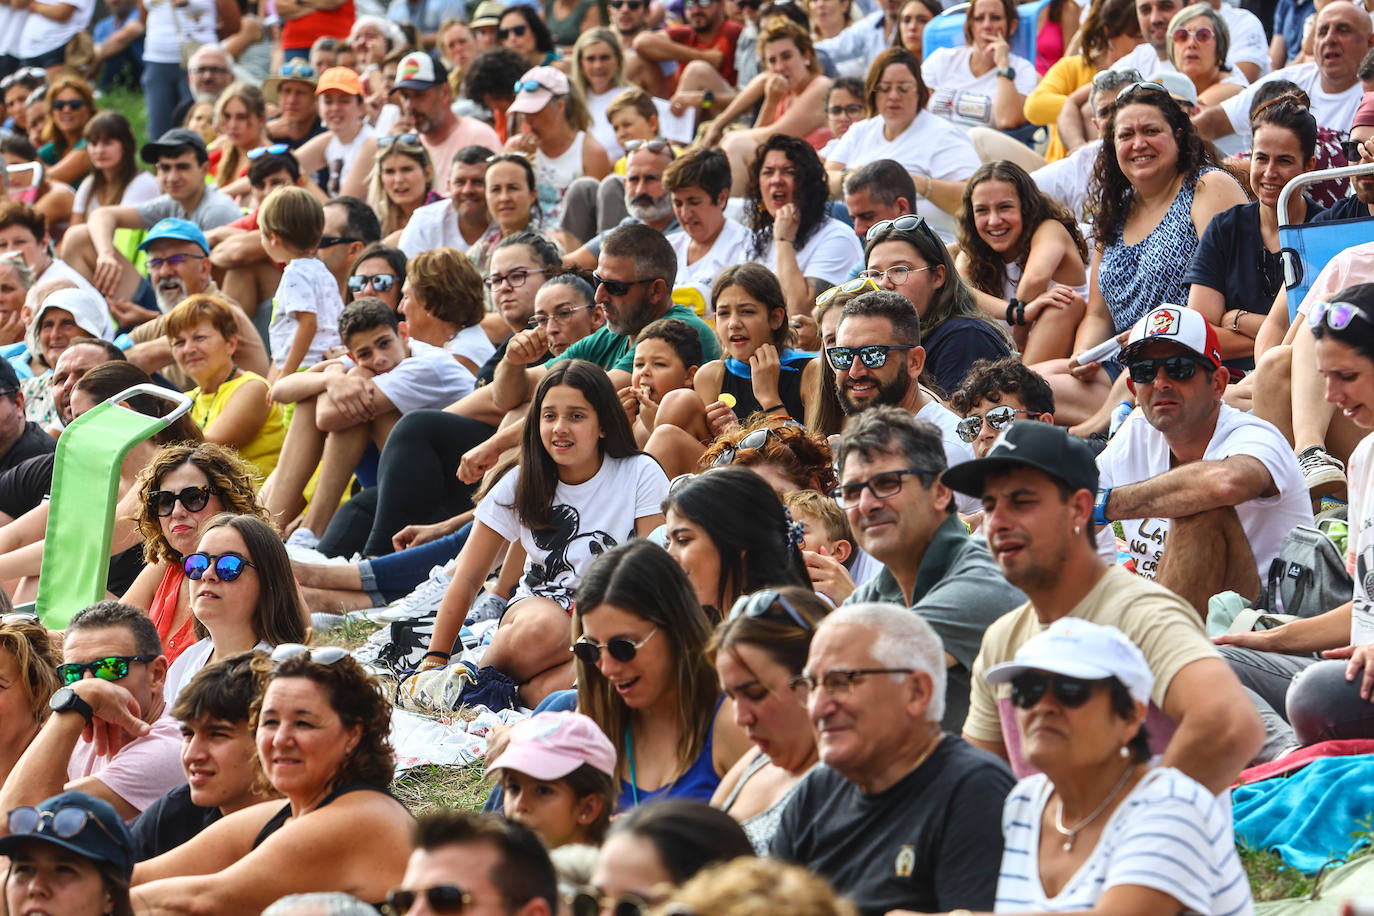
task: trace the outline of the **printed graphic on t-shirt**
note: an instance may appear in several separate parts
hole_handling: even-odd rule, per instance
[[[612,534],[598,530],[583,532],[579,530],[580,517],[576,507],[564,504],[556,504],[551,509],[551,525],[548,529],[532,530],[531,535],[538,547],[547,552],[543,564],[532,558],[524,576],[524,585],[534,595],[551,599],[566,604],[576,589],[579,579],[579,570],[586,570],[594,560],[615,546],[618,542]]]

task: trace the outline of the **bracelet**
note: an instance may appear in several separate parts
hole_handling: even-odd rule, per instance
[[[1017,300],[1017,307],[1016,324],[1019,326],[1026,326],[1025,315],[1025,311],[1026,303],[1020,300]]]
[[[1008,325],[1013,326],[1016,324],[1015,317],[1015,311],[1018,301],[1014,296],[1008,302],[1005,316],[1005,320]]]
[[[451,658],[451,653],[435,650],[431,650],[424,653],[424,659],[432,656],[441,658],[445,661],[449,661]]]
[[[922,196],[929,199],[930,192],[933,184],[933,180],[932,176],[927,175],[927,183],[925,191]]]
[[[1234,310],[1234,317],[1231,326],[1231,331],[1238,331],[1238,323],[1243,311],[1244,310],[1238,308]]]
[[[795,239],[786,239],[775,236],[775,242],[780,243],[786,243],[791,245],[795,245]]]
[[[778,411],[782,411],[786,414],[787,410],[785,405],[781,403],[765,409],[762,412],[766,414]]]

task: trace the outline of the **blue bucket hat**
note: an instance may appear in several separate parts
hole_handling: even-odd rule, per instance
[[[209,255],[209,244],[204,232],[195,224],[186,219],[176,218],[164,218],[154,225],[148,232],[144,239],[138,246],[138,250],[145,251],[151,243],[161,240],[168,239],[192,242],[198,245],[205,254]]]

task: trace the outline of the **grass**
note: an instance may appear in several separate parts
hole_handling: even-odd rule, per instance
[[[315,645],[327,645],[338,646],[352,650],[361,647],[373,633],[382,628],[384,624],[358,617],[345,616],[341,624],[331,629],[315,635],[312,641]]]
[[[1338,867],[1374,855],[1374,814],[1356,821],[1356,829],[1349,834],[1356,841],[1354,850],[1346,857],[1334,856],[1315,877],[1309,877],[1285,864],[1279,855],[1271,851],[1255,849],[1237,839],[1237,850],[1250,882],[1253,897],[1256,902],[1296,898],[1310,899],[1320,885],[1323,876]]]
[[[429,765],[415,768],[404,773],[394,784],[392,790],[398,799],[416,816],[432,811],[457,809],[480,810],[490,791],[483,777],[483,763],[478,762],[464,766],[449,766]]]
[[[140,147],[145,140],[156,139],[146,137],[147,115],[144,96],[140,93],[129,89],[119,89],[102,95],[97,104],[101,110],[113,110],[124,114],[129,120],[133,130],[133,134]],[[144,165],[140,162],[140,168]]]

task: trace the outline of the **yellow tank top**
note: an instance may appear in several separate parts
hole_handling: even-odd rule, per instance
[[[260,431],[248,445],[239,451],[240,456],[256,468],[263,481],[277,465],[285,435],[281,405],[274,403],[266,421]],[[202,431],[221,414],[233,393],[243,384],[254,380],[266,383],[266,378],[250,371],[240,369],[238,374],[221,384],[216,392],[209,394],[203,393],[198,386],[189,393],[193,400],[190,416]]]

